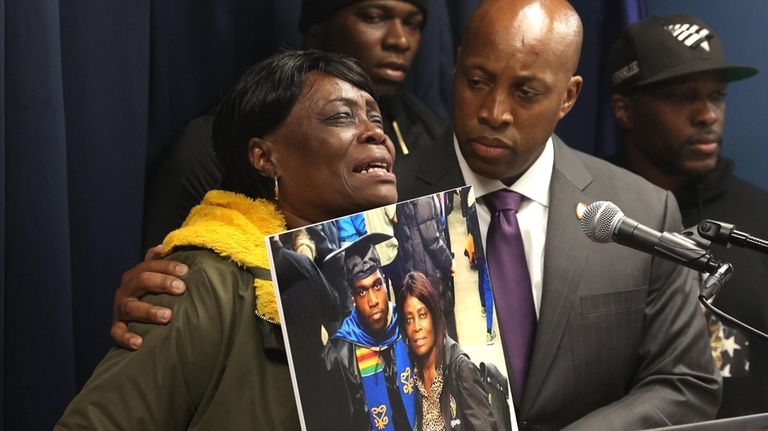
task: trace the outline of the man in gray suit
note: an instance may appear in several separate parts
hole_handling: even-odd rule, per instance
[[[592,244],[581,231],[575,216],[577,203],[610,199],[636,220],[659,231],[681,229],[679,210],[673,196],[629,172],[569,148],[552,134],[557,123],[573,106],[581,89],[582,79],[575,75],[582,39],[581,19],[565,0],[484,0],[472,18],[463,39],[454,74],[454,136],[448,137],[442,150],[425,158],[424,169],[416,178],[399,178],[408,183],[404,198],[472,183],[479,200],[478,212],[483,233],[487,230],[490,214],[481,196],[506,187],[526,197],[518,213],[538,319],[538,323],[525,390],[513,394],[520,429],[635,429],[712,419],[720,402],[720,380],[710,353],[703,315],[696,302],[695,274],[684,268],[614,244]],[[498,295],[503,295],[505,286],[493,286]],[[130,280],[120,288],[130,292]]]
[[[575,429],[633,429],[713,419],[720,400],[720,381],[710,353],[703,315],[696,302],[696,280],[693,272],[618,245],[591,243],[581,231],[574,215],[577,203],[601,200],[613,201],[635,220],[660,231],[681,230],[680,214],[673,196],[630,173],[568,147],[553,134],[556,123],[573,107],[583,81],[575,75],[582,37],[580,19],[565,1],[519,1],[485,0],[472,17],[462,43],[454,74],[454,147],[431,157],[431,163],[410,183],[413,193],[442,190],[466,182],[475,186],[480,223],[485,233],[491,216],[482,196],[502,188],[510,188],[526,197],[518,213],[538,317],[538,325],[525,390],[514,395],[518,421],[523,429],[560,428],[570,425]],[[493,286],[497,295],[504,295],[504,286]]]

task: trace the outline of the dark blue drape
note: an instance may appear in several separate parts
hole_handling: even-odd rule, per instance
[[[111,344],[108,333],[113,293],[122,273],[141,259],[140,238],[144,185],[170,139],[192,118],[210,108],[243,70],[255,61],[284,47],[299,47],[302,40],[296,29],[300,0],[134,1],[99,0],[0,0],[2,51],[0,138],[0,162],[5,186],[0,197],[0,236],[3,240],[0,288],[0,367],[3,385],[0,420],[5,430],[50,429],[66,405]],[[433,0],[421,47],[407,85],[446,118],[449,114],[451,69],[461,30],[479,0]],[[598,148],[595,127],[600,96],[594,94],[600,80],[600,53],[595,41],[604,44],[602,26],[625,19],[615,16],[609,0],[603,2],[575,1],[587,27],[582,67],[587,82],[581,99],[560,132],[574,146],[593,152]]]
[[[49,425],[56,413],[45,405],[62,406],[75,388],[74,362],[76,348],[73,337],[72,280],[70,196],[64,104],[62,43],[58,4],[54,1],[35,0],[5,3],[4,86],[5,131],[3,138],[5,180],[4,199],[7,203],[5,215],[4,279],[3,352],[4,413],[6,429],[24,429],[24,424]],[[20,421],[20,409],[28,409],[30,416],[47,416],[45,423],[36,419]]]
[[[646,15],[644,0],[583,0],[571,2],[579,13],[582,19],[584,28],[584,42],[578,72],[584,79],[583,90],[573,110],[559,123],[556,131],[569,145],[582,151],[602,157],[613,154],[617,150],[620,134],[615,123],[610,104],[610,86],[607,77],[606,55],[610,47],[620,34],[626,24],[635,22]]]

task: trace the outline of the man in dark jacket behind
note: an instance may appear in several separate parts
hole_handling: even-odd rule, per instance
[[[734,176],[734,162],[720,155],[725,115],[725,92],[728,82],[749,77],[758,72],[754,68],[726,64],[722,42],[710,27],[697,18],[684,15],[649,18],[628,28],[612,48],[610,62],[613,90],[612,103],[615,116],[624,133],[624,148],[610,160],[631,170],[657,185],[673,192],[679,204],[685,228],[692,226],[707,218],[735,224],[737,228],[763,238],[768,238],[768,192]],[[713,353],[723,376],[723,401],[718,416],[725,417],[768,411],[768,341],[721,324],[715,317],[710,317]],[[716,256],[732,263],[735,269],[733,277],[716,297],[715,304],[729,314],[763,331],[768,330],[768,288],[768,256],[741,248],[712,246]]]
[[[399,0],[382,2],[367,0],[303,0],[299,28],[304,35],[304,48],[343,53],[359,60],[361,66],[374,81],[384,122],[384,130],[395,145],[397,157],[393,172],[400,178],[413,177],[419,168],[414,161],[416,155],[426,150],[440,134],[448,130],[448,124],[423,103],[401,86],[417,52],[427,12],[427,0]],[[213,114],[209,113],[191,121],[172,144],[147,188],[143,241],[145,247],[151,247],[162,241],[166,234],[181,225],[190,209],[199,202],[207,191],[216,187],[221,178],[221,169],[213,154],[211,131]]]

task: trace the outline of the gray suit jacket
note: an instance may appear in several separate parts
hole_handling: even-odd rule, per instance
[[[522,429],[557,429],[565,427],[588,430],[635,429],[713,419],[720,402],[720,377],[713,363],[704,318],[696,299],[698,284],[696,274],[682,267],[616,244],[592,243],[582,232],[574,214],[577,203],[607,200],[614,202],[631,218],[660,231],[677,231],[681,229],[680,213],[673,195],[618,167],[570,148],[554,136],[555,160],[551,183],[541,308],[532,361],[525,392],[515,396],[517,416]],[[401,188],[402,199],[464,185],[452,145],[445,141],[443,150],[430,155],[423,171]]]

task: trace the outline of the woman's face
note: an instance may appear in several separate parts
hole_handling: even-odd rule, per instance
[[[264,138],[272,143],[273,160],[279,180],[279,204],[282,211],[311,223],[317,222],[396,202],[396,180],[392,170],[395,149],[384,131],[379,107],[370,94],[344,81],[324,73],[313,71],[306,76],[302,93],[283,124]]]
[[[431,314],[425,304],[415,297],[409,296],[405,301],[403,305],[403,318],[405,319],[406,333],[408,340],[410,349],[418,358],[423,358],[432,353],[435,345],[435,338],[433,322]]]

